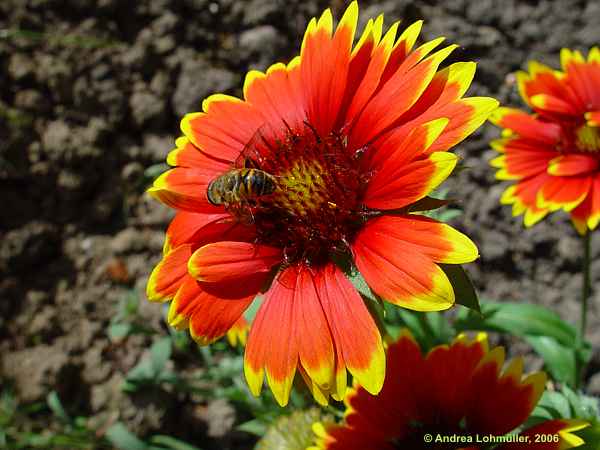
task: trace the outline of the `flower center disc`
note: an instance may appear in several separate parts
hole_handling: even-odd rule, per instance
[[[583,125],[576,129],[575,133],[576,139],[576,144],[577,148],[581,151],[588,152],[598,152],[600,149],[600,127],[592,127],[587,125]]]
[[[258,198],[252,212],[258,235],[259,242],[283,248],[285,261],[290,263],[302,260],[311,264],[318,264],[326,261],[332,252],[347,251],[349,242],[364,221],[364,213],[361,209],[359,200],[367,181],[359,172],[357,157],[348,153],[344,138],[336,133],[321,138],[310,125],[306,124],[301,132],[288,131],[284,139],[261,139],[260,150],[250,144],[244,149],[243,159],[252,161],[256,168],[271,174],[277,180],[274,193]]]

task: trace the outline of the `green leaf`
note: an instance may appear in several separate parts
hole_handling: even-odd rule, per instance
[[[64,409],[56,391],[51,391],[47,396],[47,402],[48,406],[56,417],[60,419],[64,423],[70,423],[71,419]]]
[[[107,439],[116,447],[120,450],[148,450],[148,445],[139,439],[125,427],[125,425],[119,422],[110,427],[107,431],[106,434]]]
[[[454,326],[460,331],[475,330],[494,331],[508,333],[519,337],[536,336],[547,336],[568,347],[577,348],[577,334],[574,328],[565,322],[555,313],[541,306],[524,303],[505,303],[481,302],[482,315],[459,312]]]
[[[581,446],[577,447],[577,450],[600,450],[600,422],[594,422],[589,426],[581,430],[574,433],[575,434],[584,440],[585,444]]]
[[[547,336],[525,336],[525,339],[543,359],[546,367],[555,380],[572,385],[576,384],[576,366],[575,351],[571,348],[565,346],[561,344],[554,338]]]
[[[167,164],[163,163],[157,163],[146,168],[144,172],[144,176],[148,179],[155,179],[170,168]]]
[[[439,264],[439,265],[448,277],[451,283],[455,293],[456,303],[478,312],[481,313],[481,310],[478,297],[473,284],[470,279],[465,269],[460,265]]]
[[[445,206],[453,202],[453,200],[444,199],[442,198],[425,197],[409,206],[409,212],[418,212],[431,211]]]
[[[153,344],[150,350],[151,356],[151,360],[153,375],[156,377],[163,371],[168,360],[170,359],[172,351],[172,342],[169,336],[157,340]]]
[[[154,444],[161,445],[171,450],[200,450],[199,448],[192,445],[169,436],[163,435],[156,435],[150,438],[150,443],[154,445]]]
[[[130,334],[132,328],[131,324],[127,323],[114,323],[109,326],[108,333],[109,337],[111,341],[118,341],[122,339]]]
[[[238,430],[258,436],[263,436],[267,429],[266,425],[263,421],[256,419],[251,420],[241,424],[236,427]]]
[[[358,270],[354,270],[349,276],[350,281],[362,296],[375,300],[377,296],[373,293],[365,280]]]

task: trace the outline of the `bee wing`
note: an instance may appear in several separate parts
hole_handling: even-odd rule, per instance
[[[254,168],[259,169],[263,163],[273,151],[272,146],[269,142],[266,137],[268,130],[268,124],[265,123],[257,129],[251,138],[246,144],[241,152],[235,162],[235,167],[242,168]]]

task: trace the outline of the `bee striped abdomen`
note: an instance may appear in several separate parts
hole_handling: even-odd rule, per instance
[[[228,205],[243,204],[262,196],[270,194],[275,190],[276,184],[275,180],[273,176],[261,170],[245,168],[233,169],[213,180],[208,186],[207,193],[207,197],[210,203],[214,205]]]

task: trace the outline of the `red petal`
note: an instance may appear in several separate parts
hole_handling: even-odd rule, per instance
[[[466,415],[466,429],[476,430],[480,433],[502,435],[512,430],[525,421],[537,403],[544,389],[546,378],[544,374],[540,372],[530,375],[522,380],[522,360],[518,359],[513,360],[501,375],[500,373],[504,360],[504,355],[502,347],[497,347],[488,353],[481,362],[471,378],[468,403],[469,409]]]
[[[439,65],[455,47],[450,46],[432,55],[415,66],[406,73],[400,69],[368,103],[355,123],[349,137],[349,147],[354,148],[359,148],[371,142],[391,125],[415,103],[432,79],[436,72]]]
[[[149,278],[146,289],[148,299],[152,301],[165,301],[173,298],[187,274],[187,267],[188,261],[192,253],[192,248],[190,244],[181,245],[168,252],[154,269]]]
[[[547,208],[551,211],[555,211],[562,208],[566,211],[570,211],[580,204],[586,197],[591,187],[592,181],[592,176],[574,177],[561,177],[551,176],[542,187],[537,196],[537,206],[541,208]]]
[[[169,153],[167,157],[167,163],[172,166],[195,168],[211,173],[216,177],[221,173],[225,172],[230,168],[230,163],[212,157],[203,152],[185,137],[181,137],[176,140],[176,148]]]
[[[206,194],[209,183],[215,178],[215,173],[200,169],[182,168],[178,167],[167,171],[155,180],[152,187],[147,191],[158,200],[167,205],[175,209],[180,209],[192,212],[198,212],[218,214],[223,212],[223,207],[217,207],[209,203]]]
[[[245,355],[244,369],[249,388],[254,395],[259,395],[262,385],[265,371],[268,383],[278,403],[283,406],[287,404],[298,361],[299,349],[296,330],[296,321],[294,315],[294,299],[297,274],[296,268],[290,267],[282,272],[265,295],[265,299],[256,316],[249,334]]]
[[[243,242],[223,241],[205,245],[194,252],[189,261],[188,268],[190,275],[199,281],[212,283],[231,282],[251,274],[270,272],[273,266],[281,262],[281,250],[273,247]]]
[[[420,421],[423,417],[420,412],[423,391],[428,388],[424,383],[426,375],[420,348],[410,336],[404,334],[398,341],[390,345],[387,352],[387,372],[385,382],[381,391],[378,396],[373,396],[359,386],[356,391],[349,394],[346,399],[349,411],[346,417],[346,422],[349,427],[359,430],[372,436],[375,441],[383,440],[387,441],[394,439],[401,443],[403,438],[413,433],[412,423]]]
[[[207,292],[203,289],[201,284],[188,275],[178,291],[171,305],[169,312],[169,323],[177,327],[181,321],[185,320],[189,321],[190,331],[193,338],[202,345],[208,344],[222,337],[240,318],[252,301],[257,292],[234,300],[230,298],[224,299]]]
[[[312,380],[324,391],[328,391],[334,388],[334,350],[332,340],[332,333],[324,312],[314,279],[309,269],[299,266],[294,296],[294,318],[296,325],[300,362],[308,377]]]
[[[571,432],[588,427],[589,423],[579,420],[556,419],[546,421],[539,424],[520,433],[519,436],[525,437],[529,437],[528,442],[516,443],[509,443],[498,446],[497,450],[565,450],[583,445],[583,440]],[[554,442],[554,436],[558,436],[558,441]],[[595,443],[588,443],[593,445]]]
[[[454,303],[454,294],[452,286],[444,273],[433,261],[440,260],[456,263],[470,261],[477,257],[476,247],[467,237],[444,225],[429,225],[426,219],[411,215],[405,216],[381,217],[368,222],[355,239],[354,248],[356,265],[371,288],[384,299],[398,305],[412,309],[426,311],[440,310],[448,308]]]
[[[584,201],[571,212],[571,217],[574,224],[579,233],[583,235],[589,230],[595,229],[600,221],[600,176],[596,175],[593,178],[592,186]]]
[[[329,264],[318,275],[318,290],[324,311],[332,333],[335,345],[341,352],[344,363],[352,374],[365,389],[373,394],[379,392],[383,383],[385,371],[385,358],[380,333],[374,321],[359,294],[342,272],[333,264]]]
[[[338,117],[344,96],[350,59],[350,53],[355,31],[358,14],[358,7],[356,3],[351,3],[332,38],[332,18],[330,10],[326,10],[318,21],[314,19],[310,22],[306,31],[301,49],[300,66],[301,75],[304,86],[308,121],[315,126],[320,135],[324,136],[330,133]]]
[[[302,93],[297,91],[296,86],[292,79],[294,75],[290,72],[298,71],[298,68],[287,68],[284,64],[279,63],[270,67],[265,74],[258,71],[250,71],[246,77],[244,85],[244,98],[264,115],[266,120],[273,126],[285,130],[285,123],[294,129],[301,127],[306,116],[304,111]]]
[[[416,161],[406,164],[398,164],[394,161],[390,161],[370,181],[364,197],[364,203],[369,207],[379,209],[399,209],[417,201],[426,196],[443,182],[456,166],[457,158],[455,154],[444,152],[437,152],[432,154],[426,159]]]
[[[561,135],[561,129],[559,125],[554,123],[546,122],[539,120],[528,114],[516,109],[500,107],[491,115],[490,120],[495,124],[504,128],[510,129],[519,135],[526,138],[543,143],[553,145],[559,142]]]
[[[166,232],[166,236],[163,251],[166,253],[171,249],[185,243],[191,243],[196,235],[205,227],[210,224],[222,220],[228,216],[227,214],[212,214],[196,213],[184,211],[178,211],[169,226]]]
[[[480,361],[488,351],[487,342],[482,335],[478,339],[470,340],[460,335],[451,346],[437,346],[428,353],[425,361],[427,385],[423,393],[423,399],[421,403],[421,408],[426,422],[435,422],[437,417],[443,417],[444,423],[451,425],[460,423],[469,407],[471,378]]]
[[[233,97],[219,94],[208,97],[203,103],[204,113],[195,113],[186,115],[181,121],[181,128],[183,132],[195,146],[214,158],[231,162],[235,161],[245,146],[255,134],[257,129],[263,125],[265,121],[264,117],[249,104]]]
[[[583,175],[592,172],[594,172],[598,169],[599,163],[597,158],[588,155],[578,154],[567,154],[554,158],[548,165],[548,173],[557,176],[570,176]]]

